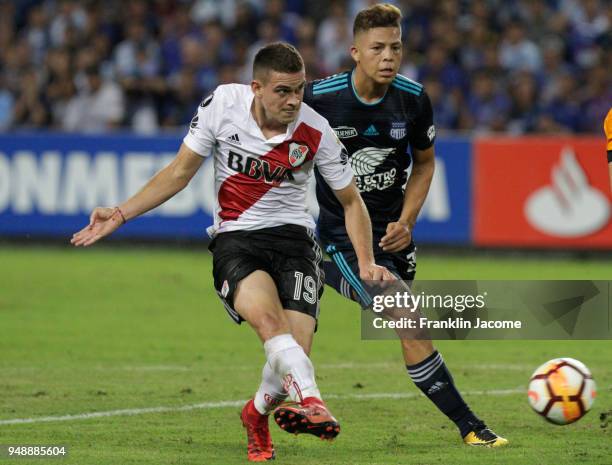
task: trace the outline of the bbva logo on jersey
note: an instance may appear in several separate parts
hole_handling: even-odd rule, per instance
[[[296,167],[302,164],[305,160],[307,156],[309,149],[307,146],[292,142],[289,146],[289,162],[292,167]]]
[[[248,156],[243,156],[242,154],[229,150],[228,167],[232,170],[245,175],[250,178],[258,181],[263,179],[266,184],[271,184],[277,187],[282,182],[286,180],[295,180],[290,169],[278,164],[275,160],[260,159]]]

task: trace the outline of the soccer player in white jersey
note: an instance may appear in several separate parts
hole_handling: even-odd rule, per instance
[[[124,223],[156,207],[175,195],[187,185],[207,156],[214,155],[217,204],[214,225],[208,230],[212,240],[214,286],[229,315],[238,323],[246,319],[263,343],[267,360],[263,368],[261,385],[253,398],[246,403],[241,415],[248,439],[247,457],[252,461],[265,461],[275,457],[268,426],[268,415],[288,395],[298,406],[275,409],[280,427],[292,433],[309,433],[325,439],[334,439],[341,427],[322,401],[309,357],[323,286],[320,264],[322,254],[313,234],[314,222],[306,207],[306,186],[315,165],[344,208],[347,229],[359,260],[359,275],[364,280],[389,280],[394,278],[384,267],[376,265],[373,257],[371,226],[367,211],[356,187],[344,148],[325,119],[302,102],[305,80],[304,64],[297,50],[288,44],[276,43],[262,48],[254,59],[252,85],[221,85],[201,103],[175,159],[151,179],[139,192],[117,207],[98,207],[92,212],[89,225],[74,235],[71,242],[76,246],[88,246],[113,232]]]

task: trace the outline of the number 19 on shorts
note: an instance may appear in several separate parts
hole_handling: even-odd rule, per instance
[[[311,304],[315,304],[317,299],[317,288],[316,281],[309,275],[305,276],[302,272],[297,271],[293,273],[296,280],[295,285],[293,299],[299,301],[303,297],[305,301]]]

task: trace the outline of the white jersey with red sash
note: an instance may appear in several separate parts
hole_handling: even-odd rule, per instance
[[[294,223],[312,229],[315,225],[306,205],[307,183],[313,172],[314,165],[330,187],[336,191],[349,185],[353,177],[353,171],[347,161],[346,151],[325,119],[303,103],[296,120],[288,125],[286,133],[266,139],[250,112],[254,95],[249,85],[231,84],[220,86],[200,104],[184,142],[190,149],[202,156],[214,155],[216,201],[215,222],[207,231],[211,237],[226,231],[259,229]]]

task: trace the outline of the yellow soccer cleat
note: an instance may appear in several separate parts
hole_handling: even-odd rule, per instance
[[[471,446],[490,447],[501,447],[508,444],[508,440],[497,435],[482,422],[476,422],[472,425],[472,429],[463,439],[464,443]]]

